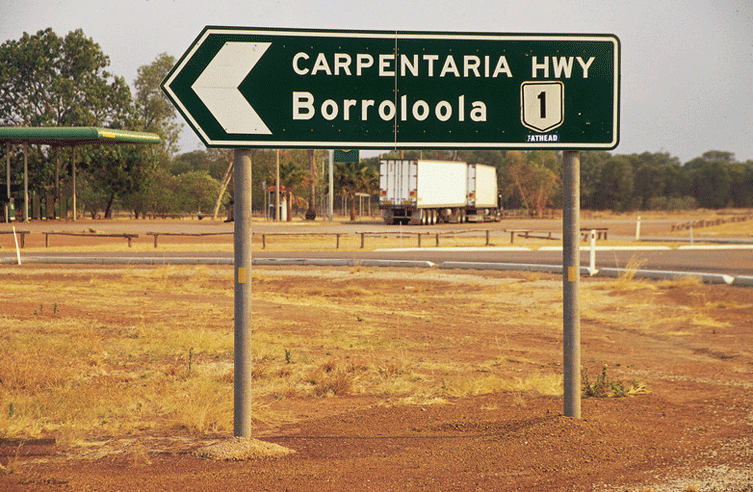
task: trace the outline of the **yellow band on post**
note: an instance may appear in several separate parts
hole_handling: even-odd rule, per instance
[[[245,284],[247,280],[247,268],[245,267],[238,267],[237,270],[237,283],[240,284]]]
[[[573,282],[575,282],[577,277],[577,271],[575,266],[569,266],[568,269],[568,281]]]

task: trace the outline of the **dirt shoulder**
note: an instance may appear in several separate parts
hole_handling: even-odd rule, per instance
[[[704,285],[687,281],[657,282],[585,280],[582,285],[582,362],[592,382],[605,365],[612,382],[643,388],[625,398],[584,398],[581,420],[562,417],[561,376],[561,280],[547,275],[360,269],[254,269],[254,334],[264,345],[257,348],[255,395],[265,418],[254,423],[255,437],[296,450],[293,455],[275,460],[220,462],[195,457],[195,449],[231,437],[226,407],[212,426],[202,429],[174,414],[147,412],[152,397],[137,389],[153,379],[157,387],[188,384],[196,377],[184,374],[187,360],[176,355],[161,355],[157,346],[137,356],[126,352],[149,343],[149,332],[169,329],[159,321],[167,317],[177,329],[208,334],[191,339],[191,359],[197,373],[227,364],[227,346],[212,348],[215,338],[227,338],[232,305],[230,269],[68,269],[21,267],[3,273],[3,283],[17,294],[3,300],[4,340],[43,328],[33,336],[80,336],[71,320],[92,320],[91,340],[82,367],[93,368],[79,388],[82,400],[97,381],[133,392],[134,404],[143,400],[141,421],[126,432],[113,434],[113,423],[96,422],[77,439],[60,439],[54,425],[41,434],[0,435],[0,490],[562,490],[705,490],[750,491],[753,486],[753,415],[750,394],[753,383],[752,290],[738,287]],[[8,364],[0,367],[4,394],[19,402],[23,387],[8,388]],[[196,323],[186,313],[206,302],[218,311]],[[225,372],[210,379],[225,396],[232,383]],[[77,298],[96,288],[102,297],[85,309]],[[103,287],[129,288],[121,306]],[[39,310],[55,291],[55,313]],[[43,287],[24,291],[20,286],[28,283]],[[17,403],[13,412],[32,411]],[[57,438],[55,443],[25,439]]]
[[[442,406],[373,407],[341,415],[308,421],[264,439],[297,451],[289,457],[271,461],[215,462],[188,455],[195,444],[143,440],[121,454],[92,459],[55,456],[17,458],[24,462],[23,471],[0,479],[3,490],[442,490],[690,490],[750,490],[753,473],[750,466],[751,450],[748,427],[728,424],[745,418],[744,412],[729,409],[746,403],[737,392],[729,391],[729,406],[706,400],[672,401],[653,395],[623,401],[591,400],[584,402],[585,420],[568,419],[559,413],[560,402],[555,398],[527,398],[523,407],[513,395],[494,395],[453,401]],[[703,391],[695,395],[704,399],[712,393]],[[722,476],[713,477],[712,470],[723,470]],[[710,419],[702,425],[700,416]]]

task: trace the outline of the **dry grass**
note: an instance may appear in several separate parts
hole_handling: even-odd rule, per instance
[[[20,278],[7,271],[2,283],[19,294],[11,309],[4,309],[2,343],[6,353],[0,360],[0,400],[13,405],[15,412],[0,412],[0,426],[7,435],[39,435],[52,432],[68,442],[83,439],[93,432],[122,435],[154,428],[164,418],[174,426],[206,433],[226,428],[231,419],[226,402],[230,394],[227,387],[215,383],[223,377],[205,369],[209,362],[228,360],[228,351],[232,351],[232,313],[217,308],[212,275],[199,269],[158,268],[151,270],[101,270],[67,271],[64,278],[50,278],[46,269],[23,269]],[[167,291],[175,291],[178,284],[183,286],[180,294],[159,302],[151,300]],[[212,300],[200,300],[201,293],[211,294]],[[189,372],[189,354],[195,367]],[[221,296],[229,306],[233,299]]]
[[[253,269],[253,417],[256,428],[272,428],[297,417],[285,408],[285,400],[314,402],[367,396],[389,404],[440,404],[450,400],[494,393],[561,395],[561,370],[548,362],[561,357],[561,281],[547,276],[383,270],[362,268],[290,269],[269,267]],[[0,282],[13,296],[2,300],[0,341],[0,438],[53,436],[64,442],[77,443],[103,435],[129,436],[155,432],[187,433],[194,436],[232,431],[233,341],[232,271],[231,267],[75,268],[23,266],[0,270]],[[625,313],[614,306],[624,306],[641,331],[679,337],[725,323],[717,318],[718,311],[747,310],[751,305],[705,299],[704,286],[681,280],[653,284],[626,279],[584,283],[584,324],[606,327],[625,324]],[[698,309],[690,312],[683,306],[653,302],[669,291],[683,290]],[[626,289],[631,282],[642,288]]]

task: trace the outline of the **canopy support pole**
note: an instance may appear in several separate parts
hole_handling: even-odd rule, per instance
[[[24,193],[23,222],[29,222],[29,204],[28,181],[28,165],[27,150],[28,144],[24,143],[23,145],[24,165]]]

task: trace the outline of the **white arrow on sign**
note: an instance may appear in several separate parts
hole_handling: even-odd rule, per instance
[[[244,134],[271,135],[272,133],[240,91],[239,86],[269,47],[271,43],[226,42],[191,87],[212,114],[228,134]]]

